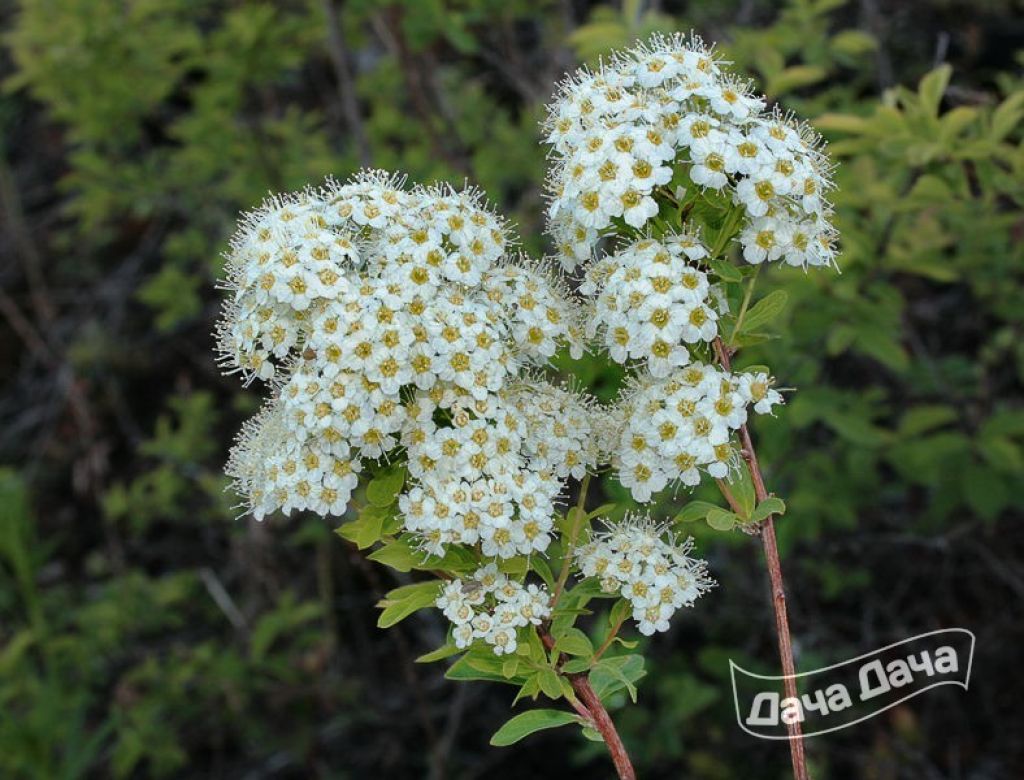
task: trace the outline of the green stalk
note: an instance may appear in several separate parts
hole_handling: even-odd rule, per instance
[[[752,276],[750,277],[738,315],[730,336],[727,343],[731,346],[734,344],[734,340],[742,325],[743,319],[748,309],[752,295],[761,266],[757,265]]]

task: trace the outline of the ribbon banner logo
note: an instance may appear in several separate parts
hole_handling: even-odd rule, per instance
[[[760,675],[745,670],[729,660],[738,723],[745,732],[760,738],[781,740],[788,739],[787,726],[799,721],[805,737],[823,734],[853,725],[874,716],[934,687],[953,684],[968,689],[975,639],[971,631],[961,628],[950,628],[922,634],[831,666],[794,675],[800,695],[788,699],[782,691],[785,677]]]

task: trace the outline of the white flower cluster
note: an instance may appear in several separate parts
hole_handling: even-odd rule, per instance
[[[615,362],[644,361],[653,376],[663,377],[672,370],[690,362],[690,354],[685,344],[713,341],[717,333],[718,314],[710,301],[712,289],[706,274],[690,262],[706,257],[708,252],[696,238],[686,235],[673,235],[659,241],[649,238],[640,240],[589,266],[579,291],[594,298],[592,313],[587,324],[587,337],[598,336]]]
[[[226,472],[233,478],[235,491],[245,497],[254,516],[259,519],[279,508],[288,514],[294,509],[309,510],[323,516],[343,514],[357,482],[361,464],[359,460],[351,458],[349,448],[341,440],[332,443],[323,438],[300,440],[290,432],[281,404],[270,404],[245,424],[228,462]]]
[[[599,236],[618,219],[640,230],[659,213],[659,202],[674,204],[686,179],[704,190],[718,191],[746,211],[740,240],[749,263],[780,259],[794,266],[830,265],[835,257],[832,209],[824,196],[831,187],[831,168],[818,134],[778,112],[766,112],[764,98],[750,94],[748,85],[722,70],[714,54],[697,38],[678,35],[659,37],[613,57],[595,73],[582,69],[563,84],[549,110],[544,130],[555,161],[549,179],[551,229],[567,270],[589,257]]]
[[[629,488],[635,501],[650,502],[654,493],[675,482],[690,486],[699,485],[702,470],[717,479],[726,476],[737,454],[732,442],[732,433],[746,423],[748,405],[758,413],[770,413],[773,405],[782,403],[782,396],[771,387],[772,380],[767,374],[754,372],[731,374],[711,365],[693,363],[662,378],[639,376],[623,393],[615,410],[618,421],[618,441],[613,444],[613,462],[622,485]]]
[[[525,369],[545,363],[562,343],[578,352],[582,335],[576,307],[565,287],[541,264],[510,261],[505,254],[511,238],[503,221],[484,207],[476,191],[456,192],[444,187],[404,189],[404,180],[371,170],[342,185],[330,181],[322,188],[273,198],[243,220],[227,260],[229,299],[217,332],[224,365],[250,379],[272,380],[273,398],[268,409],[245,428],[227,469],[257,518],[279,509],[310,509],[326,515],[343,513],[363,460],[385,457],[398,445],[410,423],[408,409],[436,390],[436,406],[450,418],[455,416],[449,403],[499,405],[493,396],[514,384]],[[535,486],[523,483],[517,489],[529,493]],[[544,463],[535,470],[552,478]]]
[[[512,653],[518,647],[517,630],[528,625],[537,626],[550,615],[550,596],[543,586],[525,585],[509,578],[498,570],[494,563],[478,569],[469,580],[458,579],[447,583],[436,604],[453,625],[453,637],[457,648],[467,648],[475,639],[481,639],[492,647],[496,655]]]
[[[551,538],[555,504],[569,475],[579,477],[597,464],[598,453],[591,425],[590,401],[586,397],[533,376],[485,399],[475,399],[455,387],[418,393],[409,407],[409,420],[402,433],[402,444],[406,447],[412,486],[398,501],[407,528],[421,535],[425,551],[442,556],[448,544],[479,544],[483,555],[505,558],[546,550]]]
[[[583,576],[599,578],[604,592],[621,594],[633,607],[632,617],[637,622],[639,631],[648,636],[658,631],[667,631],[671,617],[682,606],[692,607],[696,599],[716,584],[708,575],[705,561],[690,556],[693,546],[692,538],[678,543],[670,532],[666,534],[666,527],[655,523],[646,516],[628,515],[620,524],[606,524],[607,531],[593,535],[590,541],[577,550],[576,557]]]

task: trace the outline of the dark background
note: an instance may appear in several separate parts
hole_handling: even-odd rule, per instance
[[[488,738],[508,716],[513,689],[486,683],[454,684],[412,659],[442,643],[444,625],[430,609],[387,632],[376,630],[374,601],[398,582],[393,572],[368,564],[317,517],[236,519],[221,468],[234,433],[259,400],[215,369],[210,335],[220,299],[214,284],[237,213],[264,196],[368,165],[405,170],[415,179],[478,183],[518,223],[526,249],[541,253],[543,155],[536,122],[561,73],[652,30],[696,30],[714,42],[775,101],[814,121],[834,143],[842,274],[776,269],[760,278],[791,293],[779,339],[747,351],[745,361],[768,364],[792,394],[785,410],[756,429],[767,481],[790,505],[779,525],[799,669],[833,663],[925,631],[959,625],[978,635],[970,690],[940,687],[858,726],[808,742],[816,778],[1014,778],[1024,769],[1022,681],[1024,366],[1024,153],[1022,147],[1024,15],[1020,4],[1001,0],[598,3],[506,0],[224,2],[219,0],[0,0],[0,463],[0,777],[448,778],[608,777],[603,748],[564,728],[500,750]],[[787,746],[753,740],[734,723],[727,660],[771,674],[776,657],[763,563],[755,539],[701,527],[692,529],[721,586],[647,645],[649,664],[639,703],[613,712],[643,778],[782,778],[788,773]],[[606,396],[617,381],[591,360],[577,369]],[[688,498],[666,494],[656,512],[667,517]]]

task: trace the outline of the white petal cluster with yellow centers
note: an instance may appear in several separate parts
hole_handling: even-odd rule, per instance
[[[513,653],[518,645],[518,629],[538,625],[550,615],[550,597],[545,587],[532,584],[525,585],[509,578],[492,563],[477,570],[470,579],[459,579],[448,582],[435,604],[453,625],[453,639],[458,648],[465,648],[478,638],[491,646],[496,655]]]
[[[672,484],[694,486],[700,483],[702,470],[715,478],[725,478],[738,455],[732,436],[747,420],[748,407],[752,405],[757,413],[770,413],[773,406],[782,402],[782,396],[771,387],[771,379],[764,373],[731,374],[709,365],[694,363],[660,378],[640,376],[623,393],[614,412],[618,422],[617,441],[613,446],[613,465],[617,468],[619,481],[630,490],[634,499],[641,502],[651,502],[653,494]]]
[[[827,192],[832,186],[830,164],[817,133],[777,112],[766,112],[764,98],[751,94],[748,86],[723,70],[714,53],[695,37],[659,36],[607,60],[597,72],[581,69],[564,83],[549,108],[545,124],[546,140],[552,147],[553,166],[548,179],[550,228],[567,270],[590,257],[597,239],[618,221],[640,230],[659,213],[658,195],[675,198],[680,190],[669,189],[688,180],[696,187],[723,192],[745,209],[745,226],[740,238],[748,263],[778,260],[801,267],[833,264],[835,235]]]
[[[235,481],[234,489],[246,499],[249,509],[257,520],[274,511],[308,510],[323,516],[342,515],[357,484],[362,462],[357,458],[352,458],[347,444],[341,440],[332,443],[321,437],[298,438],[290,431],[280,404],[271,404],[246,423],[231,454],[226,471]]]
[[[449,544],[478,545],[485,556],[505,558],[545,551],[551,539],[555,504],[569,475],[595,468],[598,456],[591,428],[590,401],[581,395],[549,384],[533,376],[483,400],[474,399],[459,388],[438,386],[429,391],[418,393],[408,408],[409,417],[401,437],[407,452],[411,487],[398,500],[406,528],[421,536],[423,550],[442,556]]]
[[[334,473],[336,464],[326,459],[304,479],[294,460],[313,462],[317,453],[344,460],[353,475],[365,460],[386,457],[398,445],[409,416],[410,398],[437,388],[470,403],[487,400],[514,384],[525,369],[546,363],[560,346],[569,345],[578,355],[582,330],[576,305],[566,288],[541,264],[507,258],[511,236],[503,220],[487,209],[476,191],[457,192],[445,187],[404,187],[404,179],[371,170],[342,185],[329,180],[324,187],[273,198],[242,220],[226,262],[230,292],[217,333],[223,365],[247,379],[272,380],[270,409],[247,426],[232,458],[231,473],[256,516],[292,507],[341,515],[352,487],[326,487],[326,499],[311,498],[320,471]],[[264,469],[253,454],[267,450],[286,458],[278,470]],[[344,486],[354,485],[355,477],[346,475]]]
[[[628,515],[621,523],[606,523],[607,530],[593,535],[590,541],[577,550],[576,556],[582,575],[599,578],[603,591],[618,594],[629,601],[640,632],[648,636],[668,629],[671,618],[680,607],[692,607],[697,599],[716,584],[708,575],[706,563],[690,556],[694,545],[691,538],[679,543],[665,526],[656,524],[645,515]]]
[[[653,375],[661,377],[691,361],[687,344],[712,342],[717,334],[718,313],[711,300],[712,289],[706,274],[692,262],[707,256],[707,251],[696,238],[685,235],[667,236],[661,241],[649,238],[635,242],[589,266],[579,291],[594,298],[592,314],[587,323],[587,337],[597,338],[616,362],[642,361]]]

